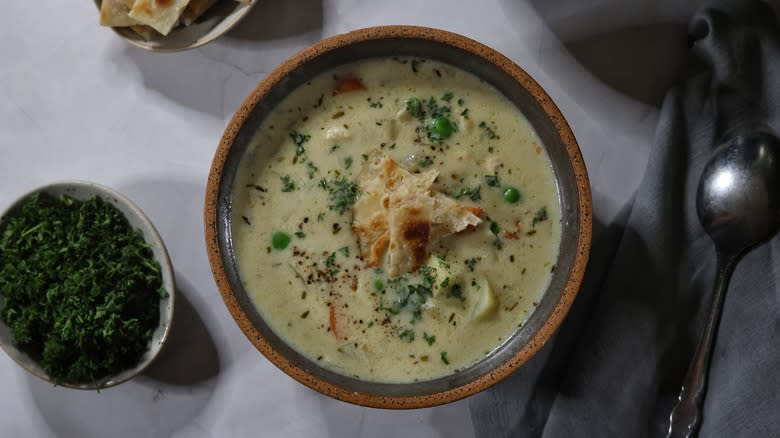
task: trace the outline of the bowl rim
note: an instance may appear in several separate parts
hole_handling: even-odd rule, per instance
[[[0,225],[9,213],[34,194],[46,192],[53,189],[60,188],[87,187],[103,198],[114,198],[117,202],[127,207],[138,219],[143,229],[147,243],[151,240],[159,246],[162,259],[158,260],[161,270],[168,274],[162,276],[163,286],[168,294],[170,317],[166,320],[161,319],[155,331],[164,323],[164,328],[158,343],[158,348],[150,344],[149,351],[153,353],[145,361],[141,361],[134,367],[103,378],[97,382],[78,384],[66,382],[55,383],[48,375],[41,370],[29,367],[18,354],[25,354],[12,345],[9,345],[0,338],[0,346],[10,358],[29,373],[45,381],[65,388],[83,390],[101,390],[113,387],[132,379],[142,373],[160,356],[171,331],[175,314],[175,302],[176,288],[175,274],[168,250],[156,227],[144,212],[133,202],[123,194],[109,187],[90,181],[75,179],[68,179],[51,182],[31,189],[14,199],[4,210],[0,211]],[[121,374],[126,374],[118,379],[112,378]],[[121,213],[127,218],[126,213]],[[167,298],[161,298],[161,302]]]
[[[590,186],[583,159],[574,135],[559,109],[542,87],[521,68],[508,58],[497,51],[467,37],[444,30],[416,26],[391,25],[359,29],[322,40],[300,51],[275,69],[258,84],[238,108],[228,124],[215,153],[208,177],[205,195],[204,222],[208,257],[218,289],[229,311],[244,334],[257,349],[278,368],[305,386],[336,399],[367,407],[399,409],[430,407],[455,401],[482,391],[508,376],[537,353],[557,329],[567,314],[576,296],[583,277],[589,256],[592,231],[592,210]],[[541,107],[553,126],[565,148],[572,167],[577,189],[577,206],[579,210],[579,229],[572,268],[559,298],[549,316],[540,328],[522,348],[492,370],[469,382],[442,391],[420,395],[381,395],[356,392],[321,379],[277,352],[251,322],[240,306],[233,292],[223,262],[219,244],[218,225],[219,221],[218,208],[219,190],[225,163],[238,134],[257,104],[282,80],[297,69],[314,58],[325,56],[330,52],[353,44],[382,39],[424,40],[450,46],[470,53],[495,66],[525,89]]]
[[[163,47],[150,45],[148,41],[134,39],[127,37],[121,27],[109,26],[99,26],[109,28],[119,37],[131,45],[151,52],[164,53],[172,53],[196,49],[212,42],[224,35],[234,28],[251,10],[260,0],[249,0],[248,2],[236,1],[237,5],[234,7],[239,8],[238,12],[227,15],[224,20],[231,20],[229,24],[225,25],[221,30],[212,33],[208,32],[195,42],[187,45],[174,47]],[[93,0],[99,12],[102,4],[102,0]],[[172,32],[177,30],[173,28]]]

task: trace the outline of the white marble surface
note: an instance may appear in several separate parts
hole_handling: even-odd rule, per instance
[[[484,0],[477,2],[434,0],[262,0],[240,27],[214,43],[197,50],[174,54],[148,53],[127,45],[110,31],[97,26],[97,13],[91,1],[51,0],[30,7],[27,2],[6,1],[0,21],[0,197],[0,210],[27,189],[55,180],[78,177],[111,186],[135,200],[156,223],[170,250],[184,302],[169,350],[147,375],[99,394],[55,388],[30,376],[0,353],[0,437],[355,437],[474,437],[467,400],[432,409],[396,412],[356,407],[321,396],[285,376],[260,355],[237,328],[218,295],[206,259],[202,228],[202,205],[205,182],[214,149],[232,112],[262,77],[294,52],[321,38],[365,26],[384,24],[417,24],[443,28],[475,38],[512,58],[546,88],[568,119],[581,145],[592,179],[597,223],[607,224],[632,193],[641,178],[658,112],[657,103],[675,70],[674,58],[684,49],[681,28],[664,23],[683,23],[698,1],[566,0]]]

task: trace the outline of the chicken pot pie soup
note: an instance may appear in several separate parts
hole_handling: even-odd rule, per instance
[[[520,111],[494,88],[465,71],[440,62],[414,58],[376,58],[348,64],[321,75],[292,92],[261,125],[238,172],[233,194],[232,237],[241,282],[267,324],[293,348],[327,369],[364,380],[384,382],[410,382],[440,377],[470,366],[493,351],[527,320],[548,286],[557,259],[561,232],[559,196],[551,163],[534,130]]]

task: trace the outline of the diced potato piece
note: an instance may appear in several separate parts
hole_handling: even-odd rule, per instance
[[[479,321],[487,319],[493,316],[499,307],[499,300],[487,279],[482,279],[479,283],[479,294],[475,305],[473,309],[472,320]]]
[[[464,264],[451,264],[443,260],[436,256],[431,256],[426,265],[427,266],[436,272],[436,280],[432,288],[432,293],[433,297],[444,295],[449,291],[452,286],[458,283],[465,269]]]
[[[458,123],[459,130],[467,134],[471,132],[472,131],[474,126],[473,122],[469,119],[462,116],[460,116]]]
[[[500,160],[494,157],[489,157],[485,162],[485,167],[488,172],[494,174],[496,174],[501,164]]]
[[[399,110],[395,117],[396,117],[397,120],[402,121],[407,121],[411,120],[412,116],[410,112],[407,110],[405,106],[400,110]]]
[[[398,133],[397,120],[392,119],[384,123],[388,140],[393,142],[397,139]]]
[[[326,130],[325,137],[328,140],[344,140],[348,139],[352,136],[347,129],[342,126],[336,126],[330,128]]]

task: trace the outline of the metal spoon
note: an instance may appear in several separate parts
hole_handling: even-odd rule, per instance
[[[693,360],[687,372],[677,403],[670,416],[670,425],[667,438],[693,437],[701,421],[700,406],[704,398],[712,348],[716,335],[724,298],[733,269],[743,254],[755,246],[769,240],[780,228],[780,140],[764,131],[734,137],[716,149],[704,169],[698,186],[696,204],[700,222],[715,244],[717,257],[717,272],[710,312]]]

